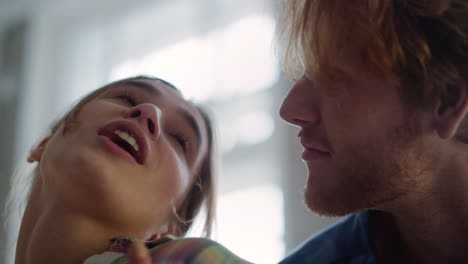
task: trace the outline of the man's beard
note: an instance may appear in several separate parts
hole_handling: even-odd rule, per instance
[[[305,201],[309,209],[321,215],[328,216],[342,216],[368,209],[375,209],[382,205],[402,198],[416,188],[421,183],[424,176],[434,168],[436,161],[435,156],[423,142],[419,131],[411,127],[406,121],[404,125],[395,129],[387,135],[381,135],[377,138],[354,144],[342,149],[337,155],[332,157],[336,167],[334,175],[315,175],[308,178],[305,193]],[[312,168],[310,173],[314,173]]]

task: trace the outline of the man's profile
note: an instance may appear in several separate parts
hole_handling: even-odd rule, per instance
[[[333,0],[297,0],[286,1],[281,22],[282,34],[287,41],[284,65],[296,82],[282,104],[280,115],[286,121],[300,128],[299,138],[304,149],[302,157],[309,170],[304,196],[307,206],[313,211],[326,216],[351,216],[313,237],[287,257],[282,263],[468,263],[468,181],[468,1],[462,0],[394,0],[390,1],[374,0],[345,1]]]

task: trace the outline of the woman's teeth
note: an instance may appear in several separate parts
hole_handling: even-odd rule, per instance
[[[137,151],[139,151],[139,146],[136,141],[134,137],[126,132],[127,131],[123,131],[118,129],[114,131],[114,134],[118,135],[121,138],[126,141]]]

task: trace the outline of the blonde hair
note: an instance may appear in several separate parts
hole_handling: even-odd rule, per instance
[[[297,72],[306,77],[328,74],[333,58],[350,55],[356,56],[365,71],[396,82],[401,87],[403,98],[413,105],[430,106],[438,96],[444,96],[444,88],[459,82],[468,71],[468,0],[462,0],[295,0],[285,0],[280,22],[280,34],[286,41],[283,63],[286,72],[294,79]]]

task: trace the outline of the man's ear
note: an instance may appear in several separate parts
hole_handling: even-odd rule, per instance
[[[437,127],[437,131],[440,137],[446,139],[451,138],[455,136],[462,122],[467,114],[468,110],[468,85],[466,81],[459,83],[455,85],[449,85],[447,86],[438,100],[435,111],[435,115]]]
[[[45,137],[35,148],[34,147],[31,151],[27,159],[28,163],[37,162],[41,161],[42,155],[49,140],[49,137]]]

